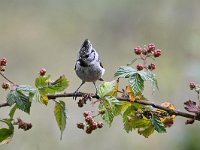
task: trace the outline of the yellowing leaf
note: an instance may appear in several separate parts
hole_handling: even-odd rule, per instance
[[[55,103],[54,112],[55,117],[59,128],[61,132],[60,140],[61,138],[62,140],[62,135],[64,130],[66,126],[66,118],[67,120],[66,110],[65,103],[62,101],[57,102]]]
[[[167,127],[171,127],[173,124],[173,119],[177,116],[173,115],[162,115],[162,113],[165,112],[166,112],[166,111],[159,109],[157,109],[157,112],[161,114],[160,118],[159,116],[161,122]],[[175,110],[176,109],[174,105],[171,103],[167,101],[164,102],[160,105],[163,107],[169,108],[167,109]]]
[[[114,80],[115,81],[108,82],[104,82],[98,86],[98,94],[102,100],[105,96],[117,96],[118,88],[118,81]]]
[[[116,80],[111,82],[114,82],[114,86],[111,92],[109,93],[108,94],[108,95],[113,96],[117,96],[118,88],[119,84],[119,80]]]
[[[41,95],[41,99],[44,104],[47,105],[48,104],[48,100],[49,100],[47,96],[48,95]]]
[[[148,138],[152,133],[153,135],[154,130],[155,130],[153,125],[151,125],[146,128],[142,128],[138,129],[138,133],[141,135],[142,135],[146,138]]]
[[[171,103],[167,101],[166,101],[162,103],[161,102],[161,106],[174,110],[176,109],[174,105]],[[171,119],[174,119],[175,117],[175,115],[173,115],[172,114]]]
[[[175,106],[171,103],[167,101],[166,101],[162,103],[161,106],[174,110],[175,110]]]
[[[127,86],[126,87],[126,93],[128,93],[129,98],[131,102],[134,102],[135,100],[135,96],[133,91],[132,90],[131,86],[129,85]]]

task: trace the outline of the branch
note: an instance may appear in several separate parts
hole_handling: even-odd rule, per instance
[[[0,108],[3,107],[9,106],[9,104],[7,103],[2,103],[1,105],[0,103]]]
[[[167,112],[171,115],[174,115],[183,117],[192,119],[200,121],[200,117],[198,117],[194,114],[192,114],[184,112],[178,110],[174,110],[164,107],[149,100],[135,100],[134,103],[142,104],[145,105],[149,105],[155,108],[163,110]],[[48,100],[55,100],[56,98],[65,97],[72,97],[75,95],[72,93],[62,93],[60,94],[49,94],[46,96],[50,99]],[[86,94],[92,95],[90,96],[93,98],[97,98],[97,97],[95,94],[91,93],[79,93],[81,92],[77,93],[76,97],[81,97]],[[129,98],[119,97],[115,97],[120,101],[125,101],[130,102],[130,99]],[[2,103],[1,105],[0,103],[0,108],[3,107],[9,106],[9,104],[7,103]]]

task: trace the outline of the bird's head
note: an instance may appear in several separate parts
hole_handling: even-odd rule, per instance
[[[87,39],[83,42],[83,43],[80,49],[79,54],[79,55],[84,57],[86,55],[90,54],[92,49],[92,45],[90,41]]]

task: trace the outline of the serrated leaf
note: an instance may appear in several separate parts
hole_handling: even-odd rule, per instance
[[[66,114],[66,110],[65,103],[62,101],[58,101],[60,102],[56,102],[54,108],[54,113],[56,120],[58,126],[61,132],[60,140],[61,138],[62,140],[62,135],[64,130],[66,126],[66,121],[67,117]]]
[[[49,82],[50,78],[50,74],[49,76],[40,76],[35,79],[35,85],[38,89],[38,93],[35,94],[38,100],[39,101],[46,105],[48,104],[48,99],[47,94],[56,94],[54,93],[59,92],[64,91],[64,90],[68,85],[69,82],[64,75],[59,77],[56,81],[52,82]]]
[[[64,90],[68,85],[69,82],[64,75],[62,76],[60,76],[56,81],[52,82],[47,82],[50,80],[50,76],[40,76],[35,79],[35,85],[38,89],[38,93],[34,94],[36,95],[38,100],[44,104],[47,105],[48,103],[48,99],[47,94],[56,94],[54,93],[59,92],[64,91]]]
[[[164,125],[161,121],[159,117],[153,115],[151,119],[151,122],[155,129],[158,133],[165,133],[166,131],[166,129]]]
[[[101,100],[102,99],[106,96],[115,96],[117,95],[118,87],[118,81],[114,81],[116,80],[109,82],[105,82],[101,83],[98,87],[98,92],[97,90],[99,97],[100,95]]]
[[[17,109],[18,108],[16,104],[15,104],[10,111],[9,115],[12,120]]]
[[[142,135],[146,138],[148,138],[152,133],[153,135],[154,129],[155,131],[154,126],[151,125],[146,128],[140,129],[139,128],[138,132],[141,136]]]
[[[137,70],[136,70],[129,66],[120,66],[122,67],[118,68],[114,75],[116,77],[128,78],[132,77],[136,72],[137,74]]]
[[[20,90],[26,92],[30,92],[34,93],[38,90],[37,89],[31,86],[27,85],[20,85],[15,88],[18,90]]]
[[[136,112],[137,108],[133,105],[129,106],[123,114],[123,118],[124,128],[125,129],[127,133],[131,131],[136,128],[145,128],[150,125],[150,120],[143,116],[141,117],[143,118],[140,118],[136,116]]]
[[[7,96],[7,101],[10,106],[14,104],[15,102],[17,106],[17,107],[23,111],[29,114],[30,112],[31,103],[29,95],[26,95],[21,91],[16,88],[15,90],[11,90],[9,94]]]
[[[111,126],[112,123],[115,116],[119,115],[121,112],[122,106],[121,102],[114,97],[112,96],[106,96],[105,99],[102,99],[99,105],[99,109],[100,111],[104,111],[105,113],[101,115],[102,119]]]
[[[62,76],[60,76],[57,80],[52,83],[48,85],[48,90],[51,94],[51,91],[53,93],[57,92],[61,92],[67,87],[69,82],[64,75]]]
[[[143,80],[146,81],[150,81],[151,82],[151,86],[153,93],[157,87],[158,90],[159,88],[158,87],[158,83],[156,77],[155,79],[155,74],[154,74],[150,71],[138,71],[138,72]]]
[[[142,93],[144,89],[144,81],[138,73],[137,73],[133,75],[129,80],[130,85],[132,89],[132,90],[136,96],[140,93]]]
[[[47,80],[50,79],[50,75],[46,76],[40,76],[35,79],[35,85],[38,89],[43,88],[48,86]]]
[[[0,131],[0,144],[5,144],[9,143],[12,137],[14,132],[14,128],[11,122],[11,119],[2,119],[4,120],[0,120],[2,122],[7,124],[8,126],[8,128],[1,128]]]
[[[12,90],[8,93],[7,98],[7,102],[11,107],[15,102],[15,100],[17,96],[17,92],[14,90]]]

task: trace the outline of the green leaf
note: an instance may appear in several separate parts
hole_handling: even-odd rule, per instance
[[[134,89],[133,90],[134,92],[138,93],[136,92],[140,91],[141,93],[144,87],[144,81],[149,81],[151,82],[151,86],[153,93],[157,87],[158,90],[158,84],[154,74],[150,71],[138,71],[129,66],[122,66],[116,71],[115,76],[116,77],[128,78],[130,79],[130,83],[136,85],[134,86],[133,89],[135,87],[135,89],[137,91],[134,91]],[[136,88],[136,87],[135,86],[136,86],[139,82],[140,86],[141,84],[141,87]],[[136,81],[138,82],[138,83],[133,83]]]
[[[56,121],[61,132],[60,140],[61,138],[62,140],[62,135],[64,130],[66,126],[66,118],[67,120],[66,111],[65,103],[62,101],[57,102],[55,103],[54,112],[54,116],[55,114]]]
[[[7,102],[11,107],[15,102],[15,100],[17,96],[18,96],[16,91],[14,90],[12,90],[8,93],[7,98]]]
[[[119,68],[118,69],[115,73],[114,76],[117,77],[128,78],[132,77],[136,72],[137,74],[137,70],[133,69],[132,67],[126,66],[122,66]]]
[[[69,82],[64,75],[62,76],[61,76],[55,81],[51,83],[47,81],[50,79],[50,76],[41,76],[37,77],[35,81],[35,85],[39,90],[41,93],[46,94],[54,94],[54,93],[63,91],[68,85]]]
[[[154,126],[151,125],[149,126],[146,128],[145,128],[138,130],[138,132],[141,136],[142,135],[146,138],[148,138],[152,133],[153,135],[155,128],[154,130]]]
[[[141,94],[144,89],[144,81],[138,73],[137,73],[133,75],[129,80],[130,85],[135,95],[136,97],[140,92]]]
[[[99,85],[98,90],[99,91],[97,91],[99,96],[100,96],[101,99],[104,99],[104,96],[109,96],[107,95],[112,96],[116,96],[117,94],[118,82],[114,80],[115,81],[108,82],[104,82]]]
[[[56,92],[61,92],[67,88],[65,87],[67,87],[69,82],[64,75],[62,76],[61,76],[55,81],[49,85],[48,86],[48,91],[51,92],[55,93]]]
[[[16,88],[15,90],[11,90],[9,94],[7,96],[7,101],[10,106],[14,104],[15,102],[17,106],[17,107],[23,111],[29,114],[30,112],[31,103],[30,99],[30,95],[27,95],[22,92],[24,91],[19,90]]]
[[[20,85],[16,87],[16,89],[22,91],[31,93],[29,92],[34,93],[38,90],[37,89],[31,86],[27,85]]]
[[[9,143],[13,135],[13,131],[9,129],[5,128],[1,128],[0,131],[0,144],[5,144]]]
[[[11,122],[11,119],[4,119],[0,120],[0,121],[7,124],[8,126],[8,128],[0,128],[0,144],[5,144],[9,143],[14,133],[14,128]]]
[[[165,133],[166,131],[166,129],[164,125],[159,118],[159,117],[153,115],[151,119],[151,123],[154,127],[157,132],[160,133]]]
[[[120,114],[122,109],[122,105],[121,102],[114,97],[112,96],[106,96],[105,99],[102,99],[99,105],[99,109],[100,111],[104,111],[105,113],[101,115],[102,119],[111,126],[111,124],[113,121],[114,117]]]
[[[142,118],[136,116],[136,112],[137,108],[133,105],[132,105],[130,106],[129,106],[123,114],[123,118],[124,128],[125,129],[127,133],[131,131],[136,128],[144,128],[148,127],[151,123],[150,124],[150,120],[143,116],[142,117]]]
[[[16,104],[15,104],[10,111],[9,115],[12,120],[17,109],[18,108]]]
[[[15,88],[15,89],[10,91],[7,96],[7,101],[10,106],[12,106],[15,102],[17,106],[17,107],[23,111],[27,113],[31,113],[30,112],[31,103],[35,97],[38,93],[38,90],[37,89],[32,87],[28,85],[20,85]]]
[[[121,101],[122,106],[121,110],[124,111],[130,106],[131,106],[131,102],[125,101]]]
[[[43,88],[48,86],[48,84],[47,80],[51,79],[50,78],[50,75],[46,76],[40,76],[35,79],[35,85],[38,89]]]
[[[154,74],[150,71],[138,71],[138,72],[143,80],[146,81],[150,81],[151,82],[151,86],[153,93],[157,87],[158,90],[158,84],[157,80],[155,76],[155,74]]]
[[[35,81],[35,85],[38,89],[38,93],[35,94],[38,100],[39,101],[45,104],[46,106],[48,103],[48,99],[47,94],[55,94],[56,92],[60,92],[64,91],[64,89],[68,86],[69,82],[64,75],[62,76],[60,76],[57,80],[53,82],[49,82],[50,78],[50,76],[41,76],[37,77]]]

